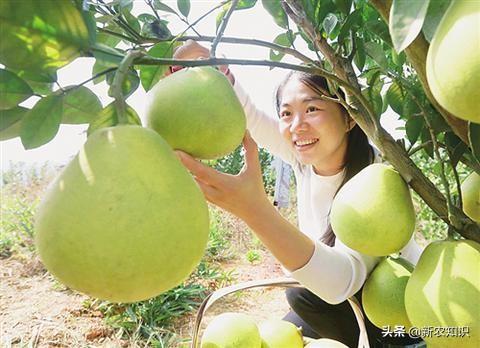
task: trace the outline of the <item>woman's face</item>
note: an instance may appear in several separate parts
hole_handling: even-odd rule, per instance
[[[343,168],[345,155],[347,147],[347,133],[354,125],[354,121],[347,117],[338,103],[321,99],[318,94],[294,76],[285,84],[281,93],[279,114],[280,120],[280,131],[285,139],[291,144],[297,154],[297,157],[302,164],[312,164],[316,173],[322,175],[332,175],[337,173]]]

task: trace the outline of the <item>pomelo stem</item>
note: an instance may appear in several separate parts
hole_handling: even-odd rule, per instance
[[[120,63],[118,68],[115,74],[113,82],[110,88],[109,93],[115,100],[115,106],[118,118],[119,124],[129,124],[128,119],[126,113],[126,105],[125,98],[122,91],[122,86],[125,79],[128,73],[129,68],[133,65],[134,60],[145,55],[142,51],[132,50],[124,57]]]

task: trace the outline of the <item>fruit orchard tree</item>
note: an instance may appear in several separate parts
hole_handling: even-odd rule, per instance
[[[127,103],[129,97],[138,87],[148,91],[164,76],[168,66],[240,65],[265,66],[315,73],[327,79],[336,101],[344,106],[389,163],[395,167],[409,185],[448,226],[451,234],[480,242],[480,225],[463,212],[461,183],[457,171],[460,166],[480,175],[480,127],[477,110],[472,110],[472,105],[478,105],[475,93],[480,90],[479,57],[468,60],[469,46],[478,47],[478,27],[464,30],[465,37],[453,38],[453,42],[464,42],[464,50],[457,49],[455,53],[460,58],[447,60],[451,70],[464,79],[460,89],[451,80],[452,91],[437,92],[443,85],[435,79],[435,70],[429,69],[427,61],[430,46],[436,45],[433,59],[442,54],[441,44],[434,41],[438,27],[451,25],[441,21],[452,2],[448,0],[427,1],[407,0],[225,0],[194,21],[189,17],[191,0],[163,1],[145,0],[147,11],[137,16],[132,15],[133,0],[25,0],[21,1],[5,0],[0,2],[0,62],[4,67],[0,71],[1,140],[20,137],[25,149],[36,148],[50,141],[58,131],[60,124],[89,124],[88,135],[100,128],[124,124],[140,124],[139,116]],[[285,31],[270,42],[255,39],[224,36],[225,29],[237,11],[248,11],[255,6],[262,6],[271,14],[271,20]],[[92,78],[69,87],[52,90],[57,78],[56,71],[79,57],[93,57],[95,61]],[[220,58],[215,54],[218,43],[231,43],[247,47],[254,45],[270,49],[269,57],[263,60]],[[189,39],[211,43],[211,57],[204,60],[176,60],[172,58],[174,46]],[[406,137],[397,141],[381,127],[380,119],[389,106],[405,121]],[[417,151],[431,158],[443,185],[436,187],[411,158]],[[109,94],[116,100],[103,108],[97,96],[84,85],[91,80],[106,80],[110,87]],[[216,15],[217,35],[207,37],[195,29],[200,21],[213,20],[211,14]],[[185,23],[185,31],[172,32],[165,15],[175,16]],[[453,94],[465,111],[468,115],[457,113],[450,108],[449,99]],[[32,96],[41,97],[31,109],[18,105]],[[303,40],[311,52],[302,52],[295,47]],[[287,63],[281,60],[288,55],[295,58],[298,63]],[[334,92],[339,87],[345,91],[345,99]],[[463,96],[471,101],[459,101]]]

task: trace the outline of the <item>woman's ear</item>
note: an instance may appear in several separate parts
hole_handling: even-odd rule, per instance
[[[348,114],[347,119],[347,132],[351,131],[354,127],[356,125],[356,121],[350,116]]]

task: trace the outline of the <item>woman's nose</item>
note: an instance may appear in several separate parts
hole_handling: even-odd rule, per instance
[[[307,125],[305,121],[304,115],[300,114],[295,114],[297,115],[294,115],[292,122],[290,125],[290,132],[293,133],[301,131],[305,129]]]

